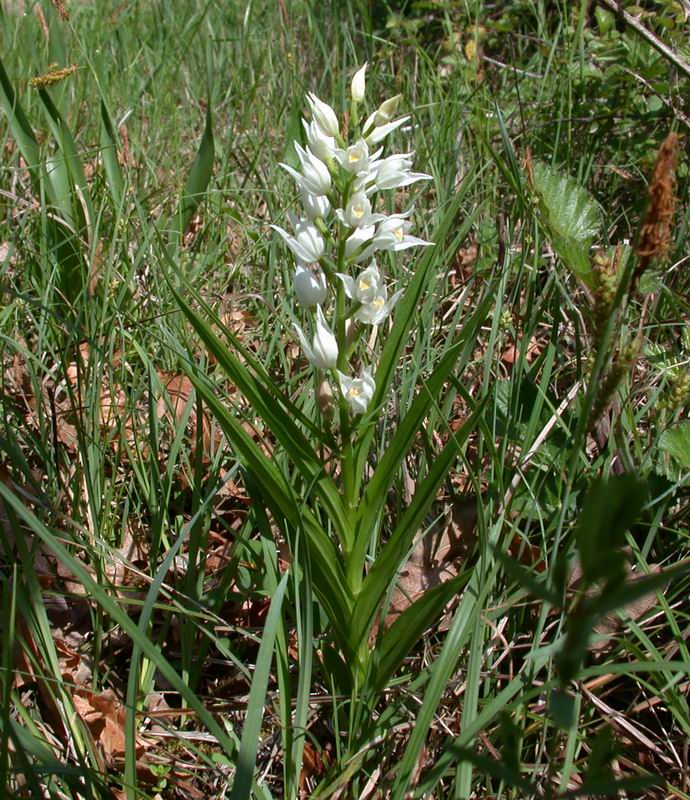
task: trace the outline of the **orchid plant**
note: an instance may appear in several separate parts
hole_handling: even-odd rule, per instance
[[[430,175],[412,170],[412,153],[385,155],[383,145],[389,134],[410,122],[409,115],[395,118],[401,95],[386,100],[360,124],[360,110],[365,100],[366,62],[352,78],[348,139],[343,136],[335,110],[312,93],[306,96],[312,120],[302,120],[307,144],[293,143],[300,169],[284,163],[280,165],[294,178],[301,200],[301,214],[288,213],[292,234],[277,225],[270,226],[280,235],[294,258],[293,295],[304,312],[312,337],[298,324],[294,325],[304,356],[323,376],[318,396],[322,410],[329,418],[335,392],[339,399],[339,426],[341,431],[345,502],[350,510],[356,505],[348,458],[350,439],[369,408],[376,389],[373,373],[375,353],[363,353],[360,344],[364,328],[385,325],[404,289],[392,292],[375,258],[379,253],[396,252],[432,244],[410,234],[413,205],[403,212],[387,215],[379,210],[383,205],[383,193],[431,179]]]
[[[396,427],[391,426],[385,445],[377,440],[378,421],[387,403],[398,363],[408,344],[417,305],[437,264],[436,246],[411,234],[414,205],[386,214],[386,194],[430,179],[430,175],[413,170],[413,152],[383,155],[387,137],[410,121],[410,115],[396,116],[401,96],[392,97],[365,114],[366,63],[352,78],[347,125],[342,126],[334,109],[311,92],[306,99],[310,118],[303,121],[304,141],[294,143],[295,162],[280,165],[295,180],[301,211],[287,211],[288,226],[272,225],[293,259],[292,286],[294,332],[313,374],[317,415],[308,414],[309,404],[299,404],[274,380],[259,359],[219,319],[199,295],[193,295],[202,315],[176,291],[178,302],[207,349],[281,447],[280,456],[265,454],[202,370],[188,362],[186,368],[198,394],[222,428],[248,478],[247,487],[257,510],[257,524],[269,540],[277,528],[293,552],[297,569],[309,571],[309,585],[328,620],[320,644],[340,680],[340,689],[376,697],[434,618],[457,591],[459,578],[437,587],[409,607],[386,632],[379,627],[382,647],[370,649],[371,632],[441,485],[482,411],[469,396],[464,398],[472,413],[417,477],[416,489],[401,515],[388,515],[385,501],[441,392],[447,389],[455,366],[469,363],[477,337],[493,301],[489,289],[433,370],[427,371]],[[456,224],[465,191],[459,190],[436,219],[435,242],[454,247],[468,229]],[[384,256],[419,247],[421,254],[406,286],[392,286],[384,272]]]

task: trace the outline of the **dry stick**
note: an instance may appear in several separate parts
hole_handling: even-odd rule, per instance
[[[655,90],[651,83],[650,83],[641,76],[624,66],[624,71],[642,84],[645,88],[656,96],[674,115],[677,119],[690,128],[690,117],[675,107],[670,100],[667,99],[666,96]]]
[[[581,382],[577,381],[570,389],[554,413],[538,435],[519,465],[517,470],[507,490],[498,513],[500,515],[504,513],[513,495],[523,476],[523,470],[527,467],[537,451],[548,436],[550,432],[575,397],[581,386]]]
[[[582,690],[591,702],[595,706],[603,713],[609,722],[615,727],[621,728],[631,736],[652,751],[662,760],[668,764],[674,764],[673,759],[669,758],[643,731],[632,723],[619,711],[612,708],[605,703],[596,695],[583,686]]]
[[[632,28],[660,53],[669,60],[688,77],[690,77],[690,64],[678,55],[643,25],[632,15],[625,11],[616,0],[598,0],[599,4],[607,7],[620,17],[628,25]]]

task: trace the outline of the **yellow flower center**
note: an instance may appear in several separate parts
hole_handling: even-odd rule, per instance
[[[359,282],[359,288],[362,292],[366,291],[371,287],[371,283],[367,280],[362,278]]]
[[[348,159],[349,163],[355,163],[360,160],[361,155],[357,152],[352,152],[348,153]]]
[[[383,306],[385,302],[383,297],[379,296],[372,301],[372,305],[373,305],[378,309],[379,309]]]
[[[364,212],[364,207],[361,205],[355,205],[352,210],[352,214],[356,219],[360,219],[363,216]]]
[[[403,227],[399,227],[393,230],[395,236],[399,241],[403,241],[404,236]]]
[[[358,387],[354,386],[351,386],[348,390],[347,394],[349,398],[353,399],[358,397],[361,395],[361,391]]]

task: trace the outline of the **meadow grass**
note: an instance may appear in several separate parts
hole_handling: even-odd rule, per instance
[[[195,2],[54,3],[25,0],[0,5],[0,336],[3,418],[0,434],[1,651],[0,792],[9,797],[452,798],[689,797],[688,511],[690,372],[687,158],[653,170],[668,133],[687,134],[687,76],[604,4],[528,0],[419,3]],[[321,422],[308,369],[293,335],[289,253],[271,229],[295,203],[294,185],[277,163],[291,159],[308,90],[339,109],[347,106],[351,74],[366,60],[371,104],[400,92],[413,124],[391,136],[433,180],[416,193],[415,232],[436,246],[382,263],[390,280],[408,289],[391,322],[377,332],[381,410],[361,435],[356,456],[360,511],[341,509],[338,437]],[[677,201],[659,222],[669,241],[650,256],[635,253],[653,175],[662,173]],[[686,63],[684,3],[648,3],[641,24]]]

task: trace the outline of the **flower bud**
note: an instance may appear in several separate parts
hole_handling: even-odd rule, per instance
[[[360,103],[363,101],[365,93],[365,74],[367,67],[367,62],[355,73],[351,83],[351,98],[354,103]]]
[[[321,101],[315,94],[311,93],[307,95],[307,101],[310,107],[314,120],[325,136],[336,137],[339,135],[339,127],[336,115],[332,108],[327,104]]]
[[[332,369],[336,367],[338,356],[338,346],[336,338],[328,327],[320,305],[317,305],[316,324],[316,329],[311,345],[299,325],[294,326],[306,358],[311,364],[321,369]]]
[[[399,94],[391,98],[390,98],[382,103],[375,114],[374,119],[374,124],[377,126],[381,126],[390,122],[396,113],[399,103],[403,96]]]
[[[325,218],[331,207],[328,198],[324,195],[319,196],[313,195],[303,188],[300,188],[300,194],[302,203],[305,213],[309,220],[313,221],[319,218]]]
[[[324,303],[327,297],[327,287],[325,276],[320,268],[314,269],[304,266],[298,266],[293,277],[293,285],[296,298],[301,305],[308,307]]]

